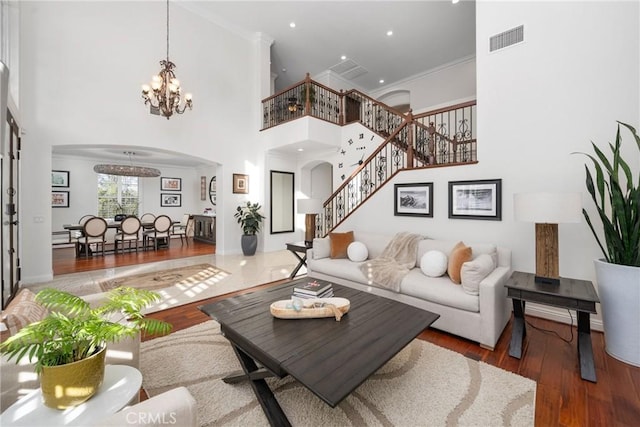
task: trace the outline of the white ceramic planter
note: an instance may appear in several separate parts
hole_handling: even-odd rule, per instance
[[[634,366],[640,366],[640,267],[626,266],[608,263],[603,260],[594,260],[595,266],[599,298],[601,302],[601,306],[606,346],[606,352],[614,358]]]

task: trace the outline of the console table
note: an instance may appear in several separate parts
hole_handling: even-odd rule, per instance
[[[513,303],[514,319],[509,355],[518,358],[522,358],[522,343],[526,334],[524,313],[526,301],[577,311],[578,345],[578,354],[581,374],[581,378],[589,381],[596,382],[596,377],[590,332],[590,313],[596,314],[596,303],[600,302],[591,281],[566,278],[560,278],[559,285],[535,282],[535,274],[515,271],[506,284],[508,297],[512,298]]]
[[[53,409],[44,405],[42,401],[41,390],[38,388],[16,402],[0,414],[0,426],[88,426],[101,421],[120,410],[134,399],[136,403],[142,380],[142,374],[136,369],[126,365],[106,365],[105,370],[104,381],[97,393],[85,402],[75,407],[62,410]]]
[[[194,240],[212,244],[216,244],[216,217],[209,215],[193,215],[194,221],[194,234],[193,238]]]

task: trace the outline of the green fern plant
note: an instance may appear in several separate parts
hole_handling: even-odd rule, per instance
[[[51,311],[44,320],[27,325],[0,345],[0,353],[7,354],[8,360],[15,359],[17,364],[26,355],[30,362],[36,361],[35,368],[39,374],[43,366],[56,366],[75,362],[91,356],[99,351],[107,343],[116,342],[126,337],[132,337],[141,332],[163,335],[171,331],[171,325],[163,321],[144,317],[140,311],[160,298],[159,294],[152,291],[123,287],[111,290],[107,295],[107,302],[93,309],[86,301],[79,297],[60,290],[50,288],[44,289],[36,295],[36,301]]]
[[[640,266],[640,175],[635,183],[632,169],[623,158],[620,151],[622,139],[619,125],[626,127],[631,133],[640,151],[640,137],[635,128],[622,122],[618,122],[615,145],[609,144],[612,154],[611,160],[592,142],[595,157],[589,154],[583,153],[592,160],[595,170],[595,182],[588,167],[585,164],[586,176],[586,186],[596,206],[598,214],[603,226],[604,238],[604,246],[587,212],[583,208],[583,214],[608,263],[632,266]]]

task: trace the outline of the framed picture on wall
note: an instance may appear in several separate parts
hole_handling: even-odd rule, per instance
[[[248,182],[249,176],[244,174],[233,174],[233,193],[238,194],[249,194]]]
[[[394,184],[394,191],[395,196],[394,200],[394,216],[412,216],[433,217],[433,183],[409,183],[407,184]]]
[[[69,208],[69,191],[52,191],[51,206],[54,208]]]
[[[70,171],[55,170],[51,170],[51,187],[69,187],[69,183]]]
[[[181,191],[181,178],[180,178],[161,177],[161,191]]]
[[[490,180],[461,181],[449,182],[449,218],[456,219],[471,219],[494,220],[501,220],[501,179],[492,179]]]
[[[180,207],[181,205],[181,194],[161,193],[161,207]]]

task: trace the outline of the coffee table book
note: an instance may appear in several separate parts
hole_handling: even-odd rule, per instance
[[[324,293],[328,290],[332,289],[332,284],[327,282],[322,283],[314,280],[309,282],[304,283],[294,286],[294,293],[311,295],[312,296],[319,296]]]
[[[329,298],[334,296],[333,289],[331,288],[326,291],[320,294],[316,295],[301,293],[294,290],[292,296],[293,297],[304,299],[328,298]]]

